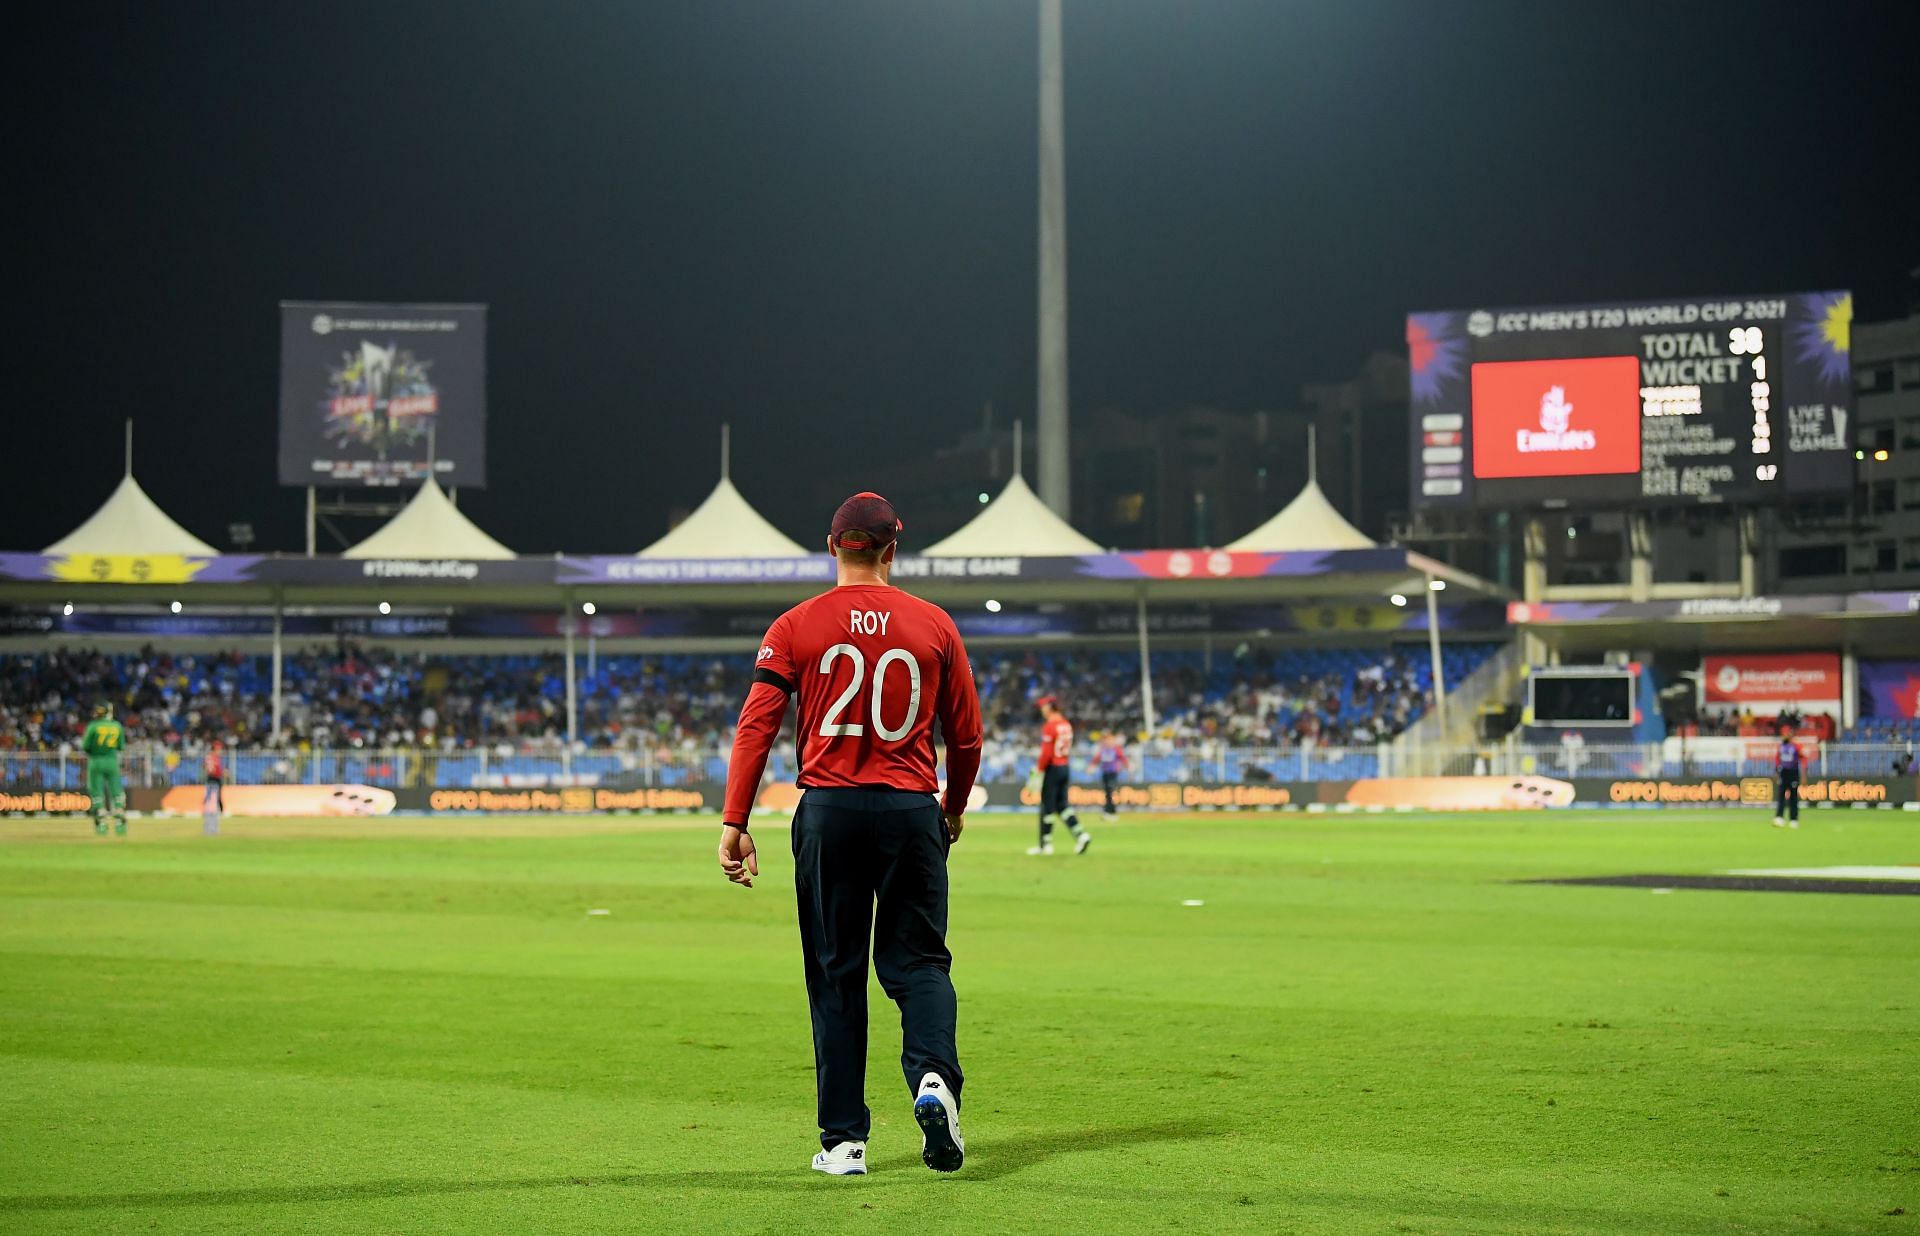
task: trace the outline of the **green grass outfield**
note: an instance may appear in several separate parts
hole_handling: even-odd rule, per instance
[[[978,818],[953,855],[953,932],[966,1089],[967,1168],[951,1178],[925,1171],[897,1065],[897,1022],[876,988],[869,1094],[877,1117],[865,1180],[815,1176],[811,1054],[784,830],[765,825],[763,879],[749,892],[718,877],[710,821],[626,819],[229,821],[227,836],[204,840],[195,821],[135,821],[131,841],[95,840],[85,822],[0,820],[0,1232],[722,1231],[743,1232],[1920,1232],[1920,897],[1685,891],[1510,884],[1526,877],[1920,861],[1920,816],[1816,810],[1794,834],[1767,827],[1765,812],[1662,810],[1541,815],[1137,816],[1103,827],[1089,856],[1028,859],[1026,820]]]

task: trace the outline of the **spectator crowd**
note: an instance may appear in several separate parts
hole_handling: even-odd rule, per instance
[[[1119,731],[1167,751],[1201,744],[1365,746],[1392,738],[1420,716],[1430,695],[1428,659],[1396,650],[1254,649],[1244,645],[1229,652],[1167,651],[1153,657],[1154,733],[1142,735],[1143,702],[1138,658],[1119,652],[985,652],[975,657],[990,762],[1016,762],[1030,755],[1036,723],[1032,700],[1047,693],[1061,697],[1080,735]],[[315,748],[542,749],[565,743],[567,666],[558,654],[452,655],[343,644],[284,657],[282,743]],[[174,654],[147,647],[136,653],[62,650],[0,656],[0,752],[75,749],[95,703],[109,702],[129,730],[130,744],[198,749],[216,740],[244,748],[272,742],[271,658],[253,653]],[[753,668],[749,655],[621,654],[577,660],[578,739],[584,748],[724,750]],[[1447,673],[1462,677],[1493,650],[1490,645],[1453,645]]]

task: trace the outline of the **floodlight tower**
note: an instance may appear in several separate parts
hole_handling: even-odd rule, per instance
[[[1039,497],[1062,519],[1071,518],[1067,362],[1066,218],[1065,207],[1061,16],[1061,0],[1039,0],[1039,60],[1038,380],[1037,384]]]

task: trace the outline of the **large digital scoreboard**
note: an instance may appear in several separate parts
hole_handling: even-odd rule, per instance
[[[1414,508],[1515,508],[1766,502],[1844,490],[1852,481],[1850,332],[1852,303],[1847,291],[1787,295],[1415,313],[1406,320],[1411,376],[1412,500]]]

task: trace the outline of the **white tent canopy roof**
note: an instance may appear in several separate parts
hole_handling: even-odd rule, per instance
[[[1040,500],[1020,475],[1016,474],[999,495],[968,523],[948,537],[920,551],[927,556],[978,557],[1009,556],[1046,557],[1103,553],[1102,547],[1074,529]]]
[[[810,552],[780,532],[747,502],[725,474],[711,493],[686,519],[660,539],[638,553],[638,557],[687,559],[805,557]]]
[[[1333,506],[1311,476],[1300,493],[1278,513],[1256,529],[1226,546],[1230,552],[1280,552],[1376,548],[1376,543],[1349,522]]]
[[[43,550],[48,557],[78,554],[115,555],[154,555],[213,556],[219,551],[195,537],[161,510],[128,472],[106,502],[93,515],[64,538]]]
[[[342,557],[353,559],[387,558],[404,559],[457,558],[481,560],[514,559],[515,553],[487,534],[456,508],[433,478],[429,478],[401,511],[371,536],[343,552]]]

